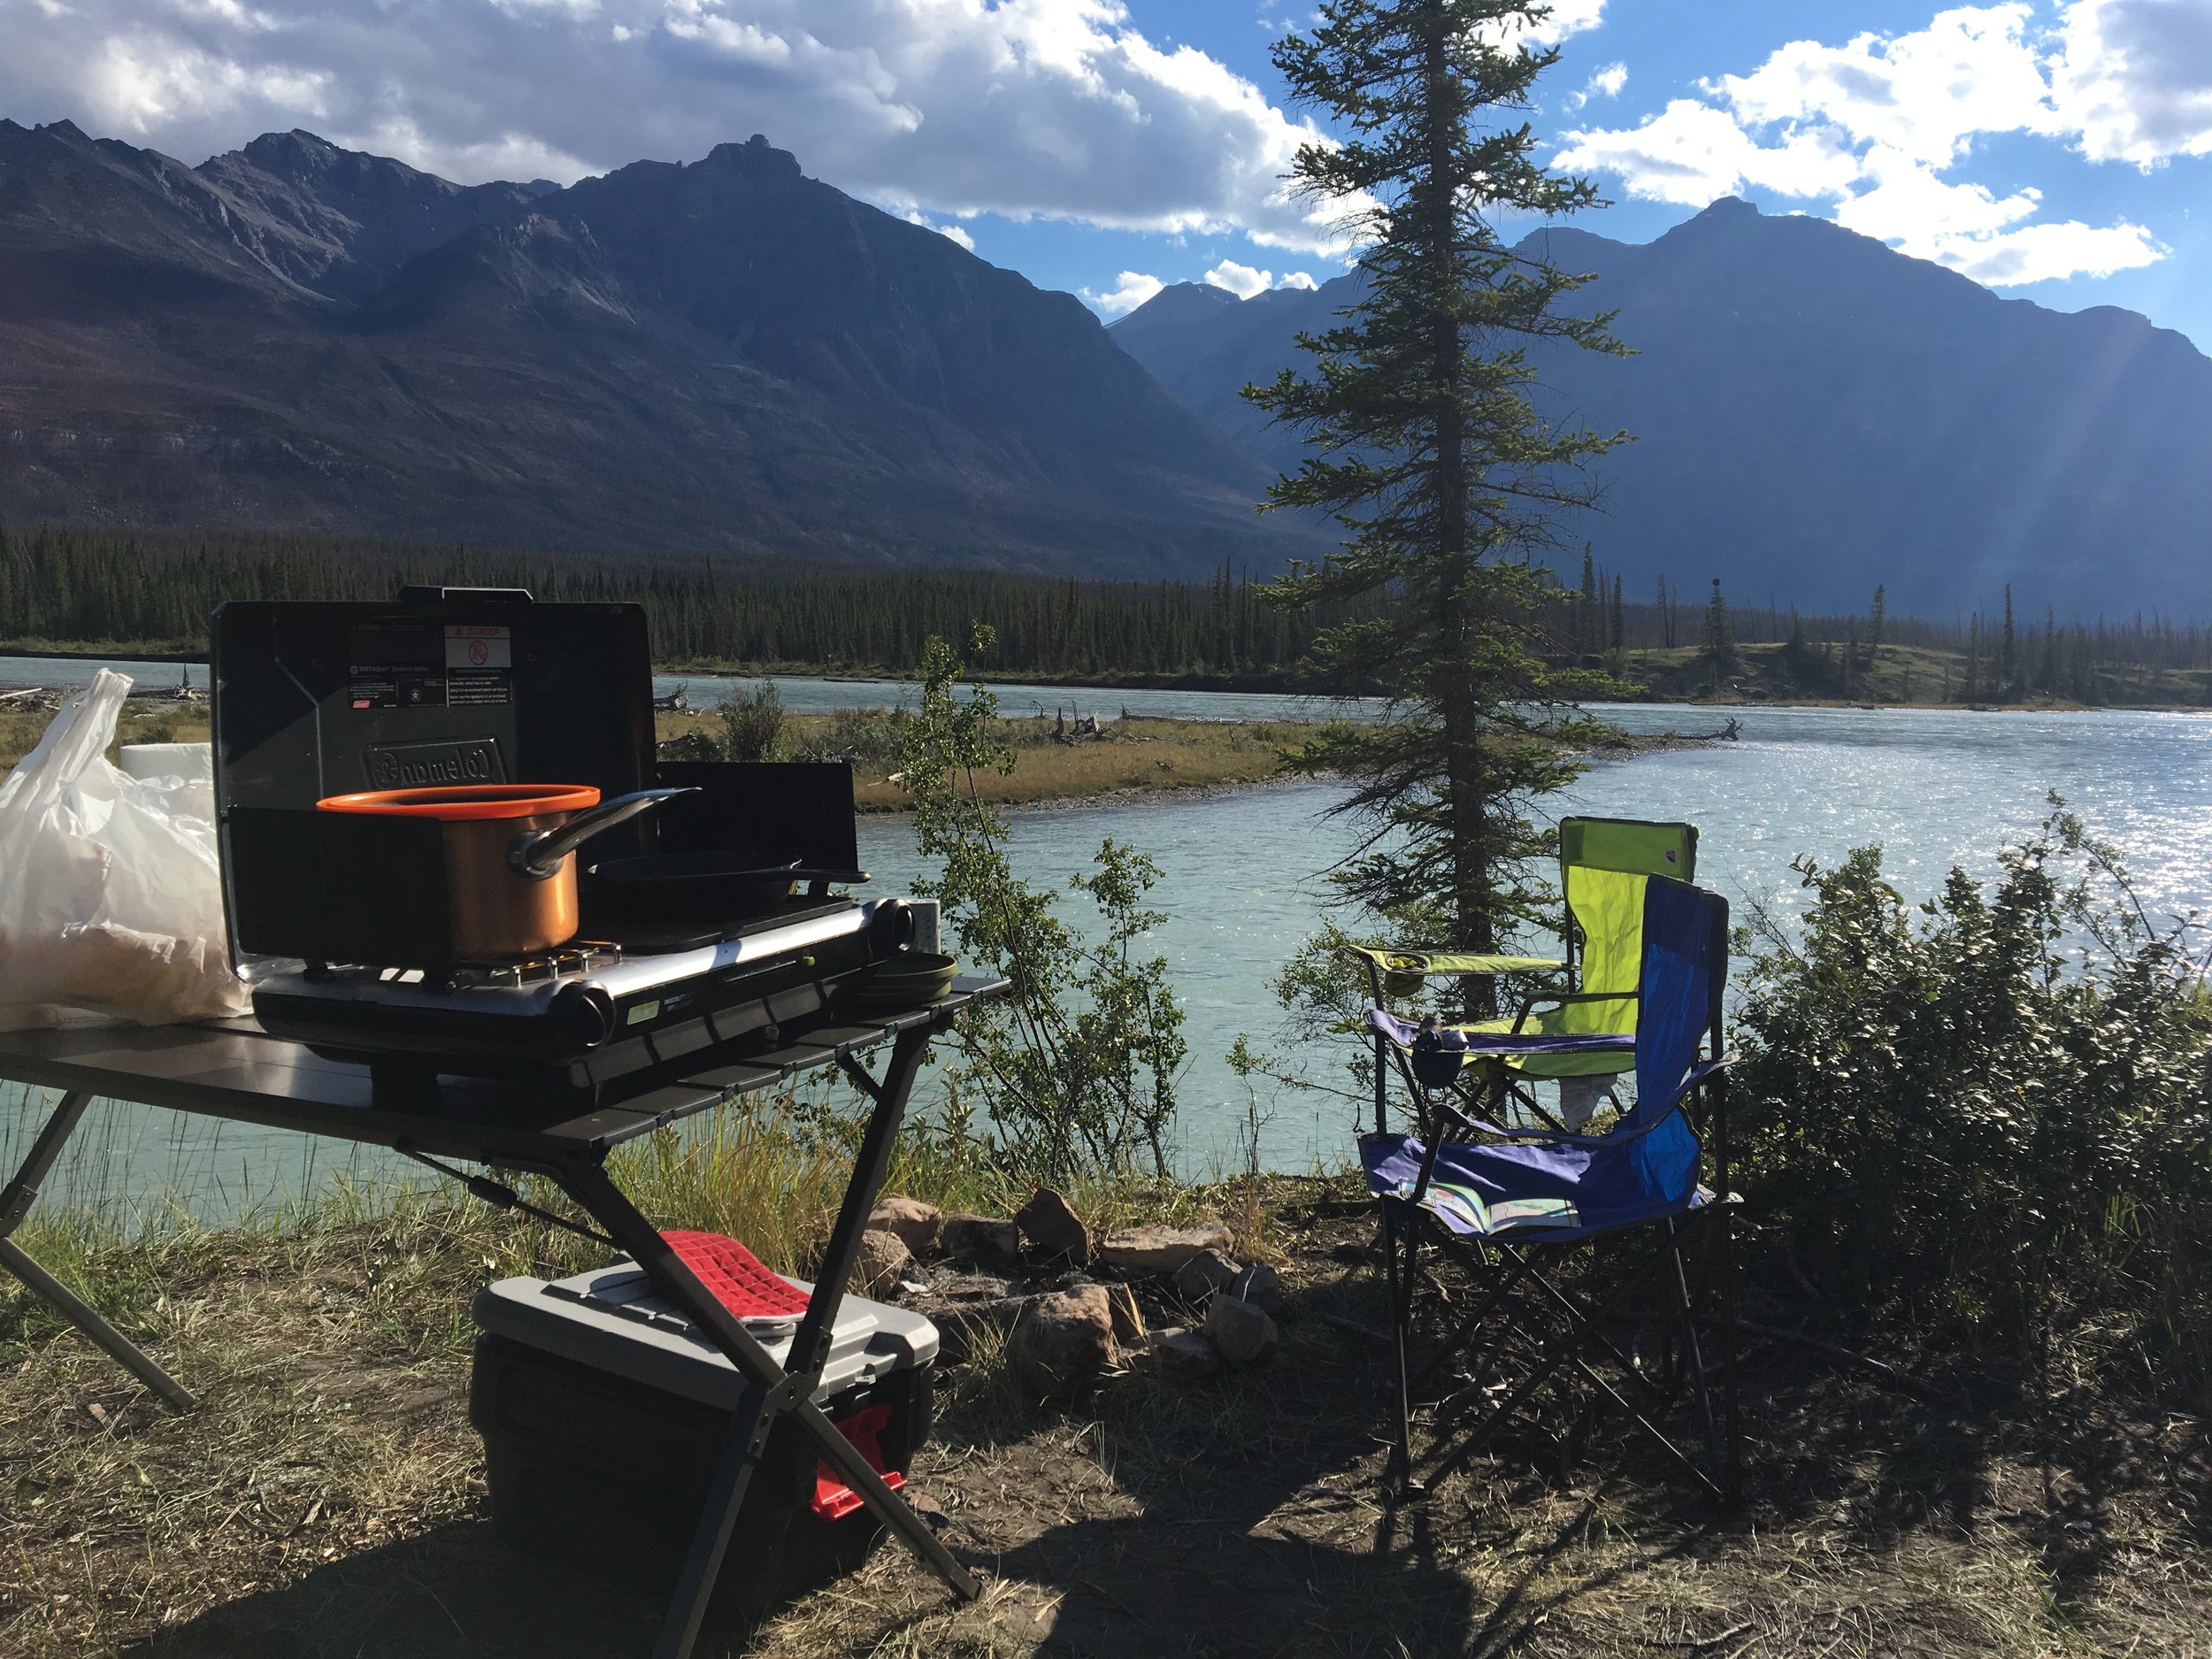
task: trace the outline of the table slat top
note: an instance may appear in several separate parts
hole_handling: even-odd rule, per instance
[[[941,1026],[964,1007],[1005,990],[1004,981],[964,977],[938,1002],[855,1018],[849,1010],[826,1017],[819,1025],[787,1025],[772,1043],[754,1041],[698,1052],[666,1072],[629,1079],[592,1093],[495,1079],[442,1075],[429,1084],[375,1079],[365,1064],[320,1056],[301,1043],[271,1036],[250,1019],[151,1027],[112,1026],[0,1033],[0,1079],[359,1141],[478,1161],[604,1151],[613,1145],[923,1026]]]

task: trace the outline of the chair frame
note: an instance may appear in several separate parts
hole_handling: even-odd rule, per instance
[[[1668,1111],[1628,1133],[1641,1133],[1680,1110],[1712,1160],[1716,1185],[1708,1202],[1652,1221],[1577,1237],[1549,1247],[1563,1250],[1651,1225],[1661,1228],[1663,1239],[1594,1303],[1578,1300],[1539,1270],[1536,1253],[1548,1247],[1540,1233],[1463,1240],[1420,1206],[1448,1133],[1507,1134],[1512,1139],[1592,1146],[1610,1137],[1534,1130],[1502,1131],[1457,1109],[1454,1086],[1428,1089],[1416,1077],[1406,1052],[1376,1032],[1375,1133],[1390,1134],[1387,1077],[1394,1065],[1408,1088],[1425,1153],[1414,1189],[1406,1199],[1378,1199],[1391,1316],[1395,1415],[1394,1440],[1382,1480],[1387,1502],[1406,1502],[1472,1457],[1535,1393],[1568,1367],[1654,1441],[1713,1499],[1733,1504],[1741,1488],[1740,1421],[1735,1373],[1735,1302],[1732,1214],[1741,1201],[1731,1191],[1725,1071],[1733,1057],[1724,1053],[1722,1001],[1725,980],[1727,905],[1716,899],[1715,972],[1701,1041],[1706,1054]],[[1414,1479],[1413,1396],[1453,1357],[1465,1351],[1494,1314],[1508,1307],[1525,1284],[1532,1286],[1541,1308],[1567,1317],[1568,1328],[1543,1348],[1522,1383],[1433,1464],[1425,1482]],[[1479,1301],[1416,1366],[1408,1352],[1424,1245],[1432,1242],[1482,1290]],[[1661,1380],[1651,1379],[1598,1325],[1663,1267],[1666,1317],[1679,1325],[1680,1347],[1670,1347]],[[1707,1454],[1702,1467],[1655,1421],[1676,1404],[1686,1383]],[[1717,1283],[1720,1299],[1717,1364],[1709,1363],[1697,1333],[1696,1303]],[[1476,1383],[1444,1399],[1434,1416],[1437,1434],[1482,1392]],[[1647,1414],[1589,1363],[1586,1348],[1611,1363],[1654,1413]],[[1701,1243],[1702,1257],[1693,1275],[1688,1251]],[[1713,1409],[1717,1370],[1721,1410]]]
[[[1575,817],[1560,820],[1562,836],[1559,865],[1560,895],[1563,916],[1560,936],[1564,954],[1541,971],[1544,977],[1556,977],[1571,986],[1578,983],[1586,941],[1570,897],[1570,868],[1612,869],[1612,865],[1571,865],[1566,855],[1564,826],[1579,822],[1686,831],[1687,864],[1677,879],[1694,878],[1699,834],[1696,826],[1682,821],[1612,818],[1601,819]],[[1640,1003],[1640,991],[1599,992],[1534,989],[1521,998],[1514,1011],[1510,1032],[1522,1034],[1533,1010],[1578,1002],[1617,1002]],[[1509,1096],[1543,1125],[1565,1133],[1565,1125],[1546,1110],[1511,1066],[1500,1063],[1490,1068],[1501,1110]],[[1365,957],[1373,1008],[1387,1010],[1384,969],[1371,956]],[[1425,971],[1422,977],[1495,977],[1495,971],[1471,972]],[[1416,949],[1404,951],[1407,956],[1440,956],[1448,952]],[[1632,871],[1622,873],[1667,876],[1669,872]]]

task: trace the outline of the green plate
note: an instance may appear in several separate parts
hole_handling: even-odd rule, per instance
[[[906,1005],[938,1000],[949,991],[958,967],[955,958],[927,953],[908,951],[879,966],[856,992],[858,1001],[886,1005]]]

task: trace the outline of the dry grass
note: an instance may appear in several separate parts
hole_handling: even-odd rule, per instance
[[[1108,738],[1068,743],[1052,741],[1052,722],[1034,719],[1002,722],[1002,732],[1014,749],[1017,762],[1012,774],[978,780],[984,798],[1006,805],[1079,799],[1119,793],[1202,789],[1260,782],[1279,775],[1282,753],[1299,741],[1302,728],[1294,726],[1141,719],[1110,722]],[[870,779],[856,787],[856,803],[865,810],[904,810],[904,793],[887,782]]]
[[[983,1601],[958,1606],[895,1547],[752,1632],[714,1631],[702,1655],[817,1659],[830,1655],[1474,1655],[1840,1659],[1890,1655],[2212,1655],[2212,1578],[2203,1548],[2208,1471],[2198,1423],[2093,1397],[2032,1402],[2001,1379],[1971,1379],[1979,1409],[1887,1394],[1773,1348],[1747,1352],[1754,1494],[1743,1512],[1721,1516],[1680,1493],[1634,1446],[1600,1431],[1571,1466],[1533,1443],[1505,1446],[1409,1513],[1386,1518],[1374,1501],[1384,1375],[1371,1346],[1329,1320],[1379,1317],[1365,1225],[1302,1184],[1279,1185],[1268,1212],[1294,1300],[1284,1354],[1267,1370],[1184,1387],[1123,1378],[1080,1409],[1035,1408],[1016,1396],[987,1338],[944,1379],[937,1437],[915,1471],[954,1551],[987,1578]],[[310,1654],[603,1659],[650,1647],[654,1600],[618,1585],[567,1580],[506,1556],[491,1540],[465,1405],[467,1294],[528,1244],[507,1221],[419,1202],[382,1218],[70,1257],[107,1302],[204,1397],[198,1414],[169,1418],[82,1341],[11,1315],[19,1358],[0,1379],[12,1496],[0,1497],[0,1650],[28,1659],[122,1652],[153,1659],[303,1659]],[[1186,1196],[1218,1210],[1233,1194]]]
[[[1012,775],[979,778],[983,796],[1000,804],[1025,804],[1127,793],[1210,788],[1255,783],[1278,775],[1280,752],[1298,741],[1299,726],[1148,719],[1110,722],[1111,737],[1066,744],[1052,741],[1050,721],[1022,720],[1001,722],[1002,739],[1014,748],[1018,763]],[[117,744],[209,741],[206,709],[134,701],[127,703],[118,727]],[[863,757],[856,764],[856,805],[867,812],[908,810],[911,801],[887,776],[896,762]],[[53,717],[46,711],[0,714],[0,776],[28,753]],[[660,740],[718,729],[711,717],[664,716],[657,720]],[[829,735],[832,716],[789,716],[787,725],[802,736],[821,741]]]
[[[1293,724],[1210,722],[1164,719],[1109,719],[1102,736],[1061,742],[1052,718],[1000,720],[995,736],[1014,751],[1017,765],[1010,775],[983,774],[976,780],[983,797],[998,804],[1026,804],[1129,793],[1210,788],[1254,783],[1278,776],[1281,753],[1297,742],[1304,728]],[[897,765],[887,716],[795,714],[785,718],[785,749],[849,753],[855,766],[856,806],[866,811],[905,811],[911,801],[888,777]],[[657,716],[657,734],[663,743],[694,734],[718,739],[721,724],[711,710],[697,715]]]
[[[134,700],[127,703],[118,724],[116,741],[109,749],[110,759],[121,744],[159,742],[205,742],[211,737],[205,705],[183,705]],[[0,713],[0,776],[10,769],[35,747],[53,718],[50,710]]]

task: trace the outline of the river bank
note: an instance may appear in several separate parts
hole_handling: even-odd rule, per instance
[[[979,1602],[956,1604],[896,1546],[751,1630],[711,1626],[702,1655],[789,1659],[884,1654],[1136,1659],[1189,1651],[1239,1659],[1375,1651],[1616,1659],[1692,1650],[1743,1659],[2205,1653],[2212,1586],[2187,1517],[2202,1511],[2208,1470],[2195,1421],[2154,1399],[2023,1377],[1959,1355],[1878,1346],[1879,1372],[1787,1337],[1826,1317],[1752,1274],[1740,1358],[1748,1460],[1746,1504],[1718,1514],[1610,1418],[1579,1425],[1571,1450],[1539,1432],[1510,1436],[1386,1531],[1375,1497],[1383,1454],[1385,1294],[1367,1208],[1344,1181],[1279,1179],[1153,1194],[1154,1212],[1229,1219],[1240,1255],[1275,1263],[1286,1289],[1281,1350],[1264,1366],[1182,1383],[1132,1370],[1078,1404],[1040,1407],[1019,1394],[993,1341],[939,1369],[937,1422],[908,1488],[987,1587]],[[199,1394],[198,1410],[173,1417],[11,1284],[0,1288],[0,1431],[12,1479],[0,1492],[0,1648],[22,1659],[300,1659],[327,1653],[407,1654],[419,1659],[602,1659],[649,1649],[660,1605],[637,1586],[517,1558],[493,1538],[481,1446],[467,1418],[471,1294],[495,1276],[576,1268],[543,1233],[454,1200],[130,1247],[70,1246],[50,1225],[28,1242]],[[677,1207],[670,1224],[710,1225],[710,1213]],[[780,1267],[808,1264],[756,1238]]]
[[[1000,721],[997,734],[1016,757],[1012,772],[978,774],[978,795],[994,804],[1018,807],[1069,805],[1100,801],[1179,797],[1256,786],[1282,780],[1281,755],[1302,739],[1300,725],[1279,721],[1243,722],[1102,717],[1072,722],[1036,716]],[[844,712],[785,716],[782,753],[850,758],[855,766],[855,806],[864,814],[902,813],[911,802],[895,780],[895,742],[888,719]],[[205,703],[133,700],[118,725],[118,743],[206,741],[210,733]],[[1617,733],[1578,752],[1594,759],[1621,759],[1710,741],[1699,734]],[[52,717],[50,710],[0,710],[0,776],[28,752]],[[657,717],[657,736],[662,743],[720,742],[720,721],[710,712],[663,712]]]
[[[1970,664],[1961,654],[1916,647],[1886,646],[1864,667],[1844,672],[1836,656],[1816,654],[1793,661],[1782,645],[1742,646],[1731,670],[1715,677],[1695,647],[1656,648],[1623,652],[1617,669],[1622,702],[1651,705],[2000,712],[2203,712],[2212,708],[2212,669],[2101,672],[2093,678],[2101,695],[2085,700],[2039,691],[2012,697],[1970,692]],[[1064,693],[1087,706],[1111,707],[1115,691],[1148,699],[1176,693],[1193,697],[1251,697],[1326,710],[1333,699],[1295,674],[1102,672],[1083,675],[1044,672],[973,670],[972,677],[992,687]],[[56,684],[81,683],[95,664],[119,662],[161,668],[163,687],[174,683],[166,669],[197,670],[205,684],[206,653],[177,649],[176,642],[56,642],[0,641],[0,687],[48,683],[34,665],[53,663]],[[795,662],[754,663],[686,659],[656,666],[656,684],[707,682],[697,706],[710,713],[727,688],[766,680],[881,690],[883,703],[895,702],[910,668]]]

